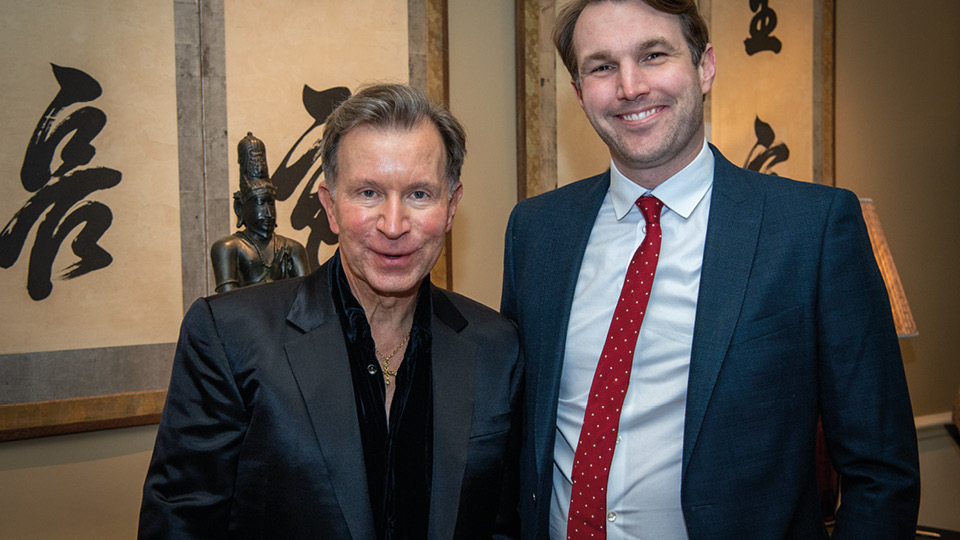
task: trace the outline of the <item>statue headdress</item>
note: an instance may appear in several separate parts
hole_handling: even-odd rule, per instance
[[[238,143],[238,159],[240,174],[239,184],[240,190],[234,194],[235,199],[246,201],[253,195],[266,192],[275,197],[276,189],[269,176],[264,143],[253,135],[251,131]]]

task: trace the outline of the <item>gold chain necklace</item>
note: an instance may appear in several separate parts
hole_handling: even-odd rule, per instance
[[[396,376],[397,372],[396,370],[389,370],[389,362],[408,341],[409,336],[406,336],[394,350],[389,355],[385,355],[375,348],[375,354],[383,363],[383,372],[385,385],[390,385],[391,383],[390,376]]]

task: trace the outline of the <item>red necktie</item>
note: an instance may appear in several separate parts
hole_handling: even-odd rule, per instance
[[[664,203],[651,196],[643,196],[636,203],[646,220],[646,233],[643,241],[630,262],[619,299],[595,373],[587,403],[584,420],[575,454],[572,476],[572,493],[568,517],[567,540],[600,540],[605,538],[607,481],[617,437],[620,414],[629,380],[637,338],[648,302],[661,245],[660,212]]]

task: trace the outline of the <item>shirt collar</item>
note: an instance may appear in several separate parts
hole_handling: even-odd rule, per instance
[[[334,300],[334,306],[341,319],[348,342],[355,343],[363,336],[368,336],[370,332],[369,325],[364,310],[352,292],[340,259],[339,248],[331,259],[329,274],[329,282],[331,295]],[[432,315],[431,288],[429,273],[423,280],[419,286],[411,332],[411,336],[414,341],[422,339],[431,335],[430,327]]]
[[[622,220],[631,210],[636,208],[635,203],[638,198],[647,194],[651,194],[663,202],[665,206],[685,219],[689,217],[712,184],[715,159],[705,140],[701,150],[692,162],[676,174],[659,185],[652,191],[642,187],[630,180],[619,171],[612,159],[610,168],[612,201],[617,220]]]

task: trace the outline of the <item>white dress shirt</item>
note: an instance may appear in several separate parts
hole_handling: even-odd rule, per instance
[[[586,408],[588,394],[630,260],[645,236],[645,221],[634,201],[649,192],[665,203],[661,218],[662,244],[647,311],[640,330],[607,487],[607,539],[612,540],[687,540],[680,497],[684,418],[690,358],[703,252],[713,183],[714,157],[705,142],[699,154],[688,166],[650,192],[629,180],[611,162],[611,185],[598,214],[587,245],[571,309],[559,395],[551,510],[550,538],[565,540],[574,456]]]

